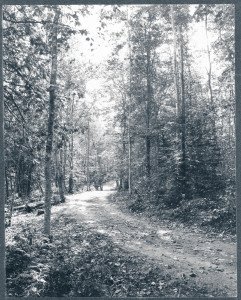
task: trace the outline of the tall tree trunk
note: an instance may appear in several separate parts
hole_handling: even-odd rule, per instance
[[[128,188],[129,196],[132,192],[132,186],[131,165],[132,161],[131,152],[131,134],[130,129],[131,119],[130,121],[131,116],[131,112],[130,108],[131,102],[131,62],[131,44],[130,39],[131,35],[130,34],[130,30],[129,15],[128,6],[127,9],[127,19],[128,37],[128,41],[129,59],[129,94],[128,101],[129,99],[128,108],[128,120],[127,124],[128,128]]]
[[[27,189],[27,197],[30,197],[31,196],[32,188],[32,182],[33,184],[32,176],[34,168],[34,163],[31,161],[29,166],[28,173]]]
[[[174,5],[171,5],[171,15],[172,23],[173,41],[173,70],[174,84],[175,90],[176,108],[176,115],[178,119],[180,115],[180,105],[178,89],[178,80],[177,61],[177,40],[176,27],[175,20]]]
[[[176,117],[178,128],[176,132],[176,137],[178,141],[177,146],[177,151],[182,153],[181,154],[181,165],[177,164],[176,166],[177,178],[177,191],[176,198],[175,202],[178,203],[182,198],[181,194],[183,193],[183,189],[182,187],[183,183],[182,178],[183,180],[182,169],[183,156],[182,145],[184,144],[182,140],[182,128],[181,130],[182,124],[182,116],[181,118],[182,112],[181,113],[182,105],[182,96],[181,98],[179,94],[183,94],[183,91],[180,90],[179,84],[181,84],[182,86],[181,78],[179,78],[179,71],[177,57],[177,52],[180,39],[178,41],[177,34],[178,33],[180,38],[180,30],[179,26],[181,25],[176,24],[176,16],[174,8],[174,5],[171,5],[171,18],[172,22],[173,42],[173,74],[175,94],[176,106]]]
[[[212,71],[211,54],[209,46],[208,31],[208,14],[206,11],[205,18],[205,26],[206,40],[206,44],[208,60],[208,68],[209,66],[208,73],[208,83],[209,97],[211,108],[212,115],[210,120],[212,125],[214,146],[214,151],[218,154],[220,154],[220,149],[218,143],[218,138],[216,124],[216,111],[213,94],[212,79]]]
[[[184,79],[184,75],[183,48],[183,44],[182,31],[180,27],[179,29],[180,43],[180,80],[181,86],[180,84],[181,98],[181,119],[180,117],[181,123],[181,152],[181,163],[180,170],[181,188],[181,192],[184,197],[185,197],[187,191],[186,178],[186,105],[185,100]]]
[[[128,107],[128,191],[130,195],[132,192],[131,174],[131,142],[130,125],[130,104]]]
[[[86,171],[88,172],[86,172],[87,178],[87,191],[90,191],[90,168],[89,164],[90,148],[90,128],[89,119],[88,121],[87,136],[87,150],[86,165],[86,169],[87,167]]]
[[[68,193],[73,194],[73,133],[71,133],[70,148],[70,168],[69,183]]]
[[[10,202],[9,213],[9,219],[8,226],[10,227],[12,223],[12,222],[13,207],[15,202],[15,197],[16,193],[14,192],[10,198]]]
[[[17,185],[15,184],[13,193],[10,199],[10,209],[9,220],[9,224],[7,225],[11,226],[13,212],[13,208],[15,203],[16,193]],[[16,180],[15,181],[16,183]]]
[[[17,189],[16,191],[18,195],[18,197],[22,197],[21,193],[21,189],[22,175],[22,156],[23,155],[19,154],[18,162],[17,173]]]
[[[129,153],[126,153],[126,140],[125,142],[126,136],[126,125],[127,125],[127,129],[128,141],[129,144],[129,126],[126,124],[126,120],[128,123],[128,121],[125,117],[123,125],[122,140],[122,149],[121,160],[121,164],[123,168],[127,166],[129,166],[129,162],[126,161],[129,159]],[[120,190],[124,190],[124,186],[123,181],[124,183],[124,178],[126,175],[125,169],[121,169],[119,177],[120,182],[119,183],[119,188]],[[130,174],[128,169],[127,171],[128,173],[128,178]],[[129,146],[128,149],[129,151]],[[125,109],[124,110],[125,112]]]
[[[53,132],[54,118],[55,108],[56,92],[57,70],[57,51],[58,53],[57,44],[58,24],[60,12],[56,7],[53,23],[52,50],[52,59],[51,72],[49,92],[49,106],[48,117],[47,140],[46,144],[45,165],[45,203],[44,226],[44,234],[50,236],[51,230],[51,202],[52,192],[51,181],[52,183],[51,176],[51,160],[53,144]]]
[[[35,180],[37,180],[37,184],[40,190],[42,195],[44,195],[44,191],[43,191],[41,178],[40,174],[38,174],[38,178]]]
[[[97,157],[98,171],[98,177],[99,185],[101,192],[103,189],[103,175],[102,175],[103,173],[101,161],[101,157],[98,155],[98,151],[97,153]]]
[[[147,62],[146,73],[147,85],[146,104],[146,151],[146,168],[147,178],[150,179],[151,165],[151,160],[150,156],[151,148],[150,127],[151,104],[152,93],[151,86],[151,80],[150,65],[151,63],[150,61],[151,57],[149,40],[150,35],[148,32],[148,36],[147,38],[148,40],[146,52],[147,52]]]
[[[74,98],[75,94],[73,94],[73,97],[71,105],[71,128],[72,126],[71,130],[70,147],[70,168],[69,185],[69,191],[67,191],[71,194],[73,194],[74,183],[73,178],[73,166],[74,152],[73,137],[74,125],[73,120],[74,102]]]
[[[56,163],[57,173],[58,187],[59,191],[60,199],[62,203],[65,202],[64,190],[63,181],[62,160],[63,162],[62,155],[62,148],[60,148],[59,151],[59,156],[58,158],[58,153],[56,153],[57,159]]]
[[[5,200],[9,198],[9,182],[7,174],[7,169],[5,166],[5,197],[6,199]]]
[[[210,101],[213,110],[214,108],[213,96],[212,83],[212,72],[211,55],[209,46],[208,31],[208,23],[207,12],[205,15],[205,28],[206,40],[206,44],[208,60],[208,68],[209,68],[207,72],[208,74],[208,86]]]
[[[63,169],[63,183],[64,191],[67,192],[66,181],[65,183],[66,177],[66,170],[67,154],[67,147],[66,142],[64,139],[64,143],[63,148],[64,146],[63,153],[63,165],[62,163]]]
[[[208,15],[206,12],[205,17],[205,27],[206,41],[206,45],[208,61],[208,69],[207,73],[208,77],[208,84],[209,98],[211,106],[212,115],[211,120],[213,126],[215,143],[217,143],[217,137],[216,126],[215,113],[215,109],[213,93],[212,82],[212,67],[211,58],[211,54],[209,46],[208,31]]]
[[[159,191],[160,191],[163,181],[164,183],[164,178],[162,178],[162,154],[163,152],[161,147],[160,134],[157,134],[156,140],[157,152],[156,156],[157,158],[156,164],[157,166],[157,171],[156,171],[158,175],[157,176],[157,186]]]

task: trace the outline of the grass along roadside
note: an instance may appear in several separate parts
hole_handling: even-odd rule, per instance
[[[145,216],[150,219],[178,226],[188,226],[188,229],[192,227],[203,232],[217,235],[228,236],[235,240],[236,240],[236,222],[235,211],[222,208],[217,209],[208,199],[194,199],[181,204],[180,206],[174,209],[161,206],[156,203],[149,201],[142,202],[136,195],[131,195],[131,199],[127,192],[117,192],[112,194],[108,198],[109,202],[117,204],[122,211],[130,212],[136,215],[140,215]]]

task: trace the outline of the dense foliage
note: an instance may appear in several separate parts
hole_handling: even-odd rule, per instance
[[[230,26],[234,19],[233,9],[229,9],[228,15],[224,5],[200,5],[191,13],[189,5],[161,6],[159,10],[152,6],[145,6],[126,16],[125,22],[128,29],[126,46],[129,50],[126,63],[118,59],[119,49],[110,62],[113,76],[117,77],[112,90],[123,89],[117,98],[117,110],[115,123],[118,128],[116,135],[116,157],[119,189],[125,190],[130,186],[129,192],[137,195],[137,205],[140,209],[154,203],[159,207],[165,206],[174,208],[193,199],[208,199],[211,203],[216,202],[216,208],[221,207],[235,209],[234,200],[235,182],[234,151],[235,147],[234,124],[234,91],[233,54],[234,28]],[[204,46],[198,55],[191,39],[193,26],[203,26]],[[200,56],[205,62],[206,72],[199,72]],[[222,41],[228,37],[228,47],[222,48]],[[121,69],[126,75],[126,80],[116,71]],[[228,23],[223,29],[220,25]]]
[[[3,5],[3,66],[5,150],[6,271],[8,296],[40,296],[59,297],[63,296],[94,297],[226,296],[225,289],[217,290],[204,284],[189,267],[188,259],[184,261],[187,274],[179,273],[167,264],[165,254],[156,264],[145,257],[132,255],[109,236],[91,229],[87,220],[77,220],[67,214],[62,214],[61,207],[67,207],[66,194],[102,189],[106,182],[116,182],[116,192],[107,200],[111,209],[114,201],[121,208],[143,216],[168,222],[179,229],[181,222],[207,232],[216,230],[220,235],[236,233],[235,172],[235,106],[234,83],[234,6],[225,4],[215,5],[77,5],[73,6],[49,5]],[[173,252],[178,244],[171,240]],[[62,204],[54,210],[50,206]],[[217,265],[215,271],[224,272]]]
[[[234,7],[230,5],[184,5],[104,6],[95,8],[90,6],[4,6],[3,17],[3,56],[5,120],[5,170],[6,202],[10,218],[13,206],[38,201],[45,197],[46,208],[50,205],[53,191],[59,193],[62,203],[66,194],[93,188],[102,190],[104,181],[116,180],[117,189],[127,191],[131,196],[130,201],[136,209],[148,209],[150,204],[160,209],[184,206],[196,199],[207,201],[215,209],[224,209],[230,217],[235,215],[235,181],[234,82]],[[203,35],[203,45],[198,49],[193,38],[197,34]],[[95,29],[90,34],[87,20],[95,15]],[[107,44],[109,51],[107,55],[101,54]],[[100,65],[95,55],[103,58]]]

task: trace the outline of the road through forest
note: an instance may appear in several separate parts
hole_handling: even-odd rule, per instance
[[[82,224],[83,223],[91,230],[108,235],[119,247],[126,250],[134,256],[141,256],[148,260],[154,261],[157,265],[161,265],[177,277],[182,276],[194,281],[199,285],[205,285],[211,288],[221,289],[226,292],[228,296],[232,297],[236,296],[237,291],[236,282],[236,244],[231,238],[219,236],[209,235],[190,228],[169,226],[159,221],[152,221],[142,216],[132,214],[127,211],[120,210],[117,204],[108,202],[108,196],[115,192],[108,187],[101,191],[95,191],[85,192],[67,197],[66,203],[60,205],[53,209],[53,216],[62,214],[73,217]]]

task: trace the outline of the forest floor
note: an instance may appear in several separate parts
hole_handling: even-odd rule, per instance
[[[123,207],[111,201],[111,196],[114,192],[108,187],[102,191],[95,191],[67,196],[66,202],[52,208],[53,227],[63,218],[75,221],[68,232],[70,236],[76,237],[80,225],[85,227],[86,232],[102,236],[101,241],[96,242],[97,247],[92,247],[87,251],[96,251],[110,241],[118,253],[123,255],[119,264],[120,256],[113,264],[118,268],[122,268],[123,273],[127,271],[121,267],[129,260],[137,259],[141,278],[135,280],[145,279],[144,273],[153,270],[153,265],[158,267],[157,274],[150,279],[149,287],[144,287],[132,295],[139,296],[172,296],[176,297],[185,296],[216,296],[235,297],[237,293],[236,264],[236,243],[234,237],[204,232],[200,229],[166,221],[151,220],[143,215],[139,214],[133,214]],[[125,296],[131,295],[116,287],[111,296]],[[17,225],[17,216],[13,222],[13,227]],[[78,248],[78,242],[75,241],[74,249]],[[165,276],[160,275],[160,270],[164,270]],[[172,287],[168,286],[168,281],[172,282]],[[155,287],[159,294],[152,291]],[[124,284],[122,280],[122,288]]]

